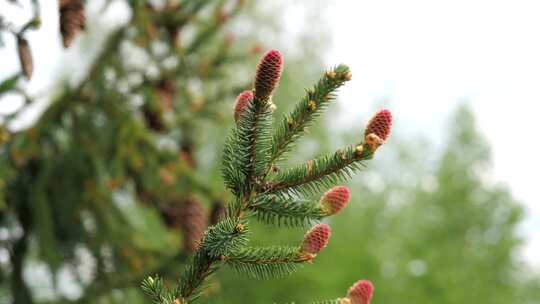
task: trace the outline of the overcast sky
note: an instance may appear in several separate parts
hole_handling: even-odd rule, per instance
[[[340,98],[346,110],[344,114],[351,121],[357,117],[346,113],[361,113],[366,117],[377,100],[388,99],[402,131],[423,134],[436,141],[442,137],[449,115],[458,103],[466,100],[473,106],[480,128],[492,145],[495,178],[510,185],[513,194],[527,206],[527,219],[521,229],[528,241],[524,254],[527,260],[540,267],[540,190],[538,174],[540,170],[540,145],[537,134],[540,130],[539,108],[540,99],[540,0],[456,0],[448,1],[426,0],[337,0],[326,2],[328,9],[321,12],[321,18],[311,18],[311,22],[325,22],[321,27],[330,31],[329,53],[325,57],[329,65],[343,62],[352,66],[353,82],[342,90]],[[54,83],[60,72],[66,73],[65,58],[73,57],[76,47],[66,52],[61,47],[57,31],[57,10],[53,0],[44,0],[43,13],[45,22],[39,32],[29,34],[36,64],[35,75],[29,86],[31,93],[40,93]],[[18,60],[12,48],[0,48],[0,80],[18,70]],[[293,8],[284,15],[289,30],[300,28],[298,15],[302,12],[302,3],[312,3],[307,1],[294,1]],[[121,18],[100,15],[100,22],[122,22]],[[9,15],[18,12],[10,11],[4,2],[0,2],[0,11]],[[9,37],[5,42],[9,45],[14,45]],[[71,65],[67,70],[77,70]]]
[[[540,135],[540,9],[540,1],[510,0],[456,0],[448,1],[426,0],[361,0],[338,0],[331,3],[325,20],[331,27],[331,51],[326,57],[329,64],[344,62],[350,65],[353,72],[353,82],[344,88],[340,95],[348,114],[366,110],[366,105],[383,98],[388,99],[400,126],[409,132],[422,133],[436,139],[443,135],[449,115],[457,104],[465,100],[472,105],[480,128],[492,146],[495,179],[509,184],[515,197],[527,205],[527,220],[521,229],[529,241],[524,253],[528,260],[540,267]]]

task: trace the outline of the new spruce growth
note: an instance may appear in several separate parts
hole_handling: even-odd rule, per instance
[[[298,269],[302,265],[313,261],[328,244],[331,233],[330,225],[316,223],[344,209],[350,200],[350,192],[347,187],[336,185],[349,179],[352,174],[364,166],[364,161],[372,159],[376,149],[386,141],[390,133],[392,117],[387,109],[376,114],[367,125],[364,138],[329,155],[323,155],[302,164],[279,170],[278,165],[291,150],[293,146],[336,97],[336,90],[352,78],[348,66],[340,65],[324,73],[321,78],[294,107],[290,113],[281,118],[274,125],[273,116],[274,101],[271,95],[277,87],[283,68],[283,57],[279,51],[273,50],[265,53],[257,66],[253,89],[239,94],[233,107],[233,115],[236,122],[225,142],[222,163],[222,173],[225,184],[234,196],[217,222],[205,231],[190,262],[180,277],[179,285],[173,290],[165,288],[158,277],[146,279],[143,283],[143,288],[156,304],[191,303],[200,297],[206,278],[223,266],[228,266],[243,274],[256,278],[264,278],[285,276]],[[249,247],[250,223],[253,219],[270,225],[312,227],[306,233],[301,244],[285,246]],[[321,303],[352,303],[369,304],[374,286],[368,281],[358,281],[349,291],[346,297]]]

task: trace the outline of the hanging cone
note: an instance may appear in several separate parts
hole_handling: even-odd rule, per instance
[[[60,18],[60,31],[62,35],[63,39],[63,44],[65,48],[69,47],[75,38],[78,33],[85,28],[86,20],[84,2],[83,0],[60,0],[60,6],[59,10]]]
[[[18,53],[21,67],[23,74],[27,80],[30,80],[32,76],[33,72],[33,62],[30,47],[27,40],[23,37],[17,36],[17,41]]]
[[[161,213],[164,220],[168,227],[181,230],[184,237],[184,247],[189,252],[193,252],[197,250],[199,242],[202,238],[207,226],[207,220],[204,208],[197,198],[192,197],[184,201],[173,201],[168,204],[168,206],[161,208]]]

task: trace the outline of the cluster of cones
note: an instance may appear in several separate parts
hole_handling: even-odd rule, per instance
[[[237,97],[233,107],[234,118],[237,122],[241,115],[247,108],[250,102],[255,99],[262,100],[268,100],[275,89],[281,76],[283,70],[284,60],[282,54],[277,50],[273,49],[264,54],[258,64],[254,84],[254,90],[248,90],[241,93]],[[382,109],[373,116],[368,123],[364,133],[364,144],[373,152],[386,141],[390,134],[393,120],[391,112],[386,109]]]

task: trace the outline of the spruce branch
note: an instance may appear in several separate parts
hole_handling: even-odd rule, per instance
[[[349,68],[345,65],[340,65],[326,72],[314,87],[308,90],[302,100],[298,103],[290,114],[283,117],[273,134],[271,157],[270,162],[272,163],[277,160],[285,153],[291,150],[291,144],[304,134],[306,130],[331,102],[337,96],[333,93],[346,82],[351,79],[351,74]]]
[[[201,250],[208,253],[211,257],[220,257],[221,255],[225,255],[232,251],[238,250],[246,245],[248,241],[249,230],[247,228],[247,223],[244,219],[232,218],[226,218],[207,230],[203,239]]]
[[[324,189],[333,186],[339,182],[343,182],[351,178],[353,173],[358,171],[365,165],[361,162],[371,158],[373,153],[371,149],[365,147],[361,144],[354,146],[350,146],[343,149],[339,150],[332,154],[323,156],[310,160],[303,164],[292,167],[277,174],[271,181],[271,185],[266,193],[284,194],[293,194],[298,195],[303,194],[308,195],[320,192]]]
[[[239,195],[240,193],[249,194],[257,176],[265,169],[268,162],[268,154],[271,143],[270,129],[272,124],[272,113],[270,105],[267,102],[256,99],[251,99],[247,93],[241,93],[237,100],[237,106],[235,106],[235,116],[238,112],[239,117],[236,127],[232,131],[225,144],[223,156],[223,161],[222,174],[227,186],[235,195]]]
[[[179,284],[172,297],[180,303],[190,303],[199,297],[206,278],[222,266],[227,265],[239,272],[255,278],[281,277],[294,272],[301,264],[312,261],[327,245],[332,232],[328,224],[317,224],[307,231],[298,247],[247,247],[249,232],[246,219],[251,215],[268,224],[291,226],[302,226],[340,212],[349,202],[350,192],[347,187],[337,186],[326,191],[317,203],[304,199],[303,195],[311,195],[347,179],[363,166],[363,161],[372,158],[375,151],[387,139],[391,126],[391,116],[389,112],[380,112],[368,123],[363,143],[347,147],[332,154],[319,157],[281,172],[269,174],[275,162],[291,148],[290,144],[300,138],[306,129],[334,97],[334,92],[352,76],[347,66],[341,65],[327,72],[316,85],[296,107],[290,115],[285,117],[272,136],[271,130],[273,105],[270,96],[277,86],[283,67],[283,58],[277,50],[271,50],[264,55],[258,65],[253,90],[241,92],[232,109],[236,123],[225,143],[222,162],[222,174],[226,185],[234,195],[234,200],[228,204],[226,213],[215,225],[207,229],[196,252],[181,276]],[[372,292],[365,283],[352,285],[346,298],[320,302],[318,303],[369,304]],[[154,298],[160,299],[160,293],[154,292],[147,286]]]
[[[298,247],[275,247],[263,247],[259,248],[247,247],[233,253],[224,258],[225,263],[240,273],[258,279],[266,279],[274,277],[283,277],[297,270],[299,265],[311,260],[300,253]]]
[[[212,257],[206,254],[205,250],[200,250],[195,253],[190,262],[180,277],[180,283],[175,294],[176,298],[181,299],[182,303],[191,303],[200,297],[204,282],[207,277],[211,275],[219,268],[220,258]]]
[[[299,226],[303,227],[310,224],[314,221],[322,219],[326,215],[320,204],[307,200],[295,198],[291,198],[275,195],[260,195],[254,202],[250,204],[250,209],[259,221],[269,224],[280,226]]]
[[[141,288],[146,295],[151,298],[154,304],[171,304],[175,299],[174,295],[164,284],[163,280],[158,276],[150,277],[143,280],[141,284]]]

